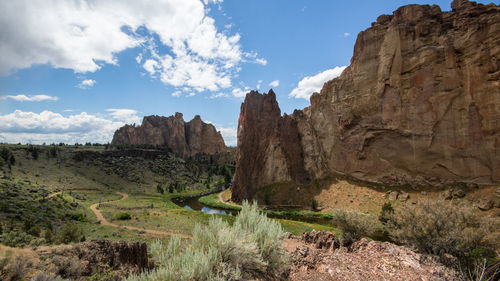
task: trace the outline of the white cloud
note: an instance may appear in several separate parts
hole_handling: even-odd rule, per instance
[[[159,66],[157,61],[150,59],[149,59],[144,62],[143,67],[151,76],[154,76]]]
[[[258,80],[258,82],[256,86],[256,89],[260,89],[261,85],[263,81],[262,80]]]
[[[175,97],[179,97],[180,96],[182,92],[180,91],[176,91],[172,93],[172,96]]]
[[[224,2],[222,1],[224,0],[203,0],[206,6],[207,5],[211,3],[215,4],[220,3]]]
[[[309,99],[312,94],[319,91],[322,87],[324,83],[328,81],[341,75],[342,71],[347,67],[345,66],[337,66],[337,67],[330,69],[324,71],[313,76],[309,76],[304,78],[299,82],[297,87],[293,89],[289,96],[291,97]]]
[[[279,85],[280,80],[279,82],[279,80],[275,80],[271,82],[270,81],[269,86],[274,87],[278,87]]]
[[[345,37],[347,37],[351,36],[351,33],[346,32],[342,35]]]
[[[115,130],[134,119],[139,120],[137,116],[133,117],[133,110],[114,109],[110,109],[111,114],[111,119],[101,117],[83,112],[79,114],[64,116],[60,114],[49,111],[43,111],[39,114],[31,112],[25,112],[20,110],[16,110],[12,113],[4,115],[0,115],[0,141],[3,142],[15,143],[20,142],[25,143],[62,142],[68,143],[81,142],[99,142],[103,143],[110,142]]]
[[[140,64],[141,64],[142,60],[143,59],[142,54],[140,54],[135,58],[137,63]]]
[[[82,81],[77,85],[77,87],[82,89],[86,89],[90,88],[95,85],[96,81],[91,79],[86,79]]]
[[[237,98],[244,98],[249,91],[249,87],[244,87],[244,89],[238,88],[233,89],[232,92],[233,96]]]
[[[224,139],[226,145],[229,146],[236,146],[237,144],[237,128],[227,127],[222,127],[217,129],[221,132],[221,134]]]
[[[107,112],[111,112],[109,114],[114,120],[123,121],[127,123],[128,124],[138,124],[140,123],[140,119],[136,110],[130,109],[106,109]]]
[[[214,19],[208,16],[208,4],[216,4],[220,6],[221,0],[187,0],[133,1],[113,0],[101,1],[34,0],[30,1],[0,1],[0,33],[2,37],[0,44],[0,74],[6,74],[38,64],[49,64],[53,67],[71,69],[78,73],[95,72],[105,64],[118,64],[117,54],[129,48],[140,47],[143,51],[135,58],[138,64],[148,60],[157,61],[152,69],[153,63],[143,64],[144,68],[164,83],[177,87],[187,86],[196,90],[217,91],[231,86],[231,79],[240,69],[239,64],[250,58],[251,62],[266,64],[265,58],[257,58],[256,52],[249,55],[241,50],[239,33],[228,34],[227,30],[218,31]]]
[[[196,95],[194,92],[190,92],[187,96],[188,97],[192,97]]]
[[[267,65],[267,60],[263,58],[258,58],[254,61],[258,64],[260,64],[264,66]]]
[[[228,95],[224,93],[215,93],[217,94],[213,94],[210,96],[210,100],[211,99],[219,98],[228,97]]]
[[[18,95],[13,95],[1,96],[0,99],[3,100],[11,99],[20,102],[26,102],[24,101],[31,102],[37,102],[49,100],[50,101],[56,101],[59,99],[57,96],[41,95],[27,95],[22,94]]]

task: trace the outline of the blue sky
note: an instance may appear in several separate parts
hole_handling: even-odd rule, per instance
[[[236,145],[236,129],[240,106],[245,93],[252,89],[266,92],[272,87],[275,91],[283,113],[309,106],[308,96],[319,89],[323,82],[337,76],[350,61],[357,33],[367,28],[380,14],[390,14],[400,6],[408,4],[436,4],[446,11],[450,10],[450,1],[364,1],[296,0],[292,1],[244,0],[85,1],[18,1],[0,0],[0,64],[0,142],[22,143],[63,142],[109,142],[116,128],[126,123],[139,123],[143,116],[155,114],[167,116],[182,111],[186,122],[198,113],[203,120],[212,122],[222,133],[228,145]]]

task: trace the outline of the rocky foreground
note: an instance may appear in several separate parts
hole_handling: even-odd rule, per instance
[[[380,15],[371,27],[358,34],[350,66],[337,78],[325,83],[320,93],[311,95],[311,106],[282,116],[273,90],[266,94],[248,93],[241,107],[238,130],[238,154],[232,196],[235,201],[252,198],[260,187],[279,182],[293,182],[300,185],[338,173],[369,182],[390,185],[407,185],[417,188],[424,186],[442,186],[456,182],[483,184],[496,184],[500,182],[500,64],[500,7],[494,4],[484,5],[464,0],[456,0],[451,3],[452,11],[443,13],[437,5],[409,5],[401,7],[390,15]]]
[[[348,248],[340,246],[338,242],[330,232],[319,232],[313,231],[297,237],[292,236],[284,242],[290,257],[290,280],[301,281],[311,280],[320,281],[341,280],[358,281],[365,280],[380,281],[397,280],[462,280],[457,272],[441,264],[435,257],[416,253],[408,248],[387,242],[382,243],[365,239],[356,242]]]
[[[289,257],[289,267],[283,269],[282,277],[288,276],[288,280],[296,281],[365,280],[460,280],[458,273],[438,262],[435,257],[416,253],[405,247],[386,242],[382,243],[363,239],[355,243],[348,248],[342,247],[332,233],[312,231],[301,236],[291,236],[283,242]],[[35,249],[27,249],[16,250],[9,263],[3,271],[0,268],[0,277],[4,280],[15,280],[20,277],[28,280],[38,275],[51,276],[58,276],[72,280],[81,280],[85,277],[98,276],[112,280],[120,280],[130,274],[134,274],[155,267],[148,258],[147,246],[143,243],[112,242],[104,240],[97,240],[70,245],[46,246]],[[15,269],[22,275],[12,275]],[[3,253],[9,249],[5,247],[0,249]]]

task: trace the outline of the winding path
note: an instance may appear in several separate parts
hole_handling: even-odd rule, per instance
[[[241,207],[241,205],[236,204],[232,202],[225,202],[223,198],[222,197],[222,193],[225,191],[221,191],[223,192],[218,193],[218,199],[220,203],[233,206],[237,207]]]
[[[118,228],[122,228],[130,230],[143,231],[143,232],[157,236],[163,236],[161,237],[170,236],[177,236],[181,238],[192,238],[192,236],[184,234],[170,232],[154,230],[150,229],[145,229],[137,227],[124,225],[115,224],[108,221],[97,208],[100,203],[96,203],[92,205],[91,204],[90,208],[97,218],[97,219],[102,225],[114,227]],[[117,200],[102,202],[103,203],[107,203],[123,201],[129,197],[127,193],[117,192],[115,192],[123,197]]]

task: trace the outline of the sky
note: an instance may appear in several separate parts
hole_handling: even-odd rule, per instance
[[[358,0],[342,1],[320,0],[126,0],[0,0],[0,142],[15,143],[60,143],[110,142],[115,130],[125,124],[140,124],[144,116],[151,115],[169,116],[180,111],[187,122],[197,114],[206,122],[213,123],[223,136],[227,145],[236,146],[236,132],[240,106],[246,93],[253,89],[264,93],[273,88],[283,114],[309,106],[309,95],[321,89],[323,83],[340,75],[343,69],[349,64],[357,34],[366,29],[382,14],[390,14],[399,7],[408,4],[438,4],[444,12],[450,10],[450,1],[432,1]],[[493,1],[478,1],[486,4]]]

